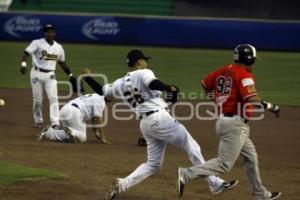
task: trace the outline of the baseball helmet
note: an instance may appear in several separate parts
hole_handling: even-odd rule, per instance
[[[257,59],[256,51],[255,47],[249,44],[239,44],[234,50],[234,54],[233,58],[235,62],[241,63],[249,66],[254,64],[256,59]]]

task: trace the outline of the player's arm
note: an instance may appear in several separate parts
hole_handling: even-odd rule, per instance
[[[209,100],[213,100],[214,98],[214,91],[213,87],[214,89],[215,73],[217,72],[213,72],[208,75],[201,81],[201,85],[206,95]]]
[[[28,57],[31,55],[25,51],[24,51],[21,59],[21,64],[20,71],[23,75],[24,74],[27,72],[27,63]]]
[[[79,92],[83,93],[85,91],[82,81],[80,81],[78,82],[76,77],[73,74],[65,61],[59,61],[58,63],[63,70],[68,76],[69,78],[69,82],[71,83],[72,87],[73,93],[79,93]]]
[[[82,76],[83,75],[85,75],[84,79],[87,84],[92,88],[94,92],[100,95],[103,95],[103,85],[98,82],[88,75],[92,74],[91,73],[91,71],[89,69],[85,68],[81,71]]]
[[[27,72],[27,61],[29,56],[34,53],[37,49],[37,43],[35,40],[31,42],[26,48],[23,52],[23,53],[21,60],[21,64],[20,71],[23,75],[24,74]]]
[[[164,91],[169,92],[173,92],[177,91],[177,90],[176,86],[172,86],[164,83],[158,79],[154,79],[156,80],[152,80],[149,84],[149,88],[152,90]]]
[[[173,104],[177,102],[178,94],[180,92],[178,87],[174,85],[169,85],[164,83],[160,80],[156,78],[154,74],[151,70],[147,69],[148,70],[144,70],[142,75],[142,79],[145,85],[149,87],[149,89],[154,90],[163,91],[167,92],[166,95],[166,102],[169,102]]]
[[[166,96],[165,101],[171,104],[175,104],[177,102],[178,98],[178,94],[180,91],[178,87],[173,85],[168,85],[157,79],[153,79],[149,84],[149,88],[152,90],[164,91],[166,92]]]
[[[95,137],[100,140],[103,144],[112,144],[111,142],[107,141],[105,135],[103,127],[100,126],[103,124],[103,120],[102,117],[93,117],[92,121],[93,127],[92,129],[94,134],[95,134]]]
[[[279,116],[280,108],[278,105],[272,104],[269,102],[262,100],[258,94],[256,90],[255,84],[253,78],[254,77],[247,77],[243,79],[242,78],[239,88],[240,92],[242,97],[243,97],[244,101],[249,103],[256,107],[261,107],[262,105],[264,109],[269,111],[275,114],[276,118],[277,117]]]
[[[264,100],[263,100],[257,95],[258,96],[253,96],[248,98],[247,101],[248,103],[252,103],[254,106],[259,107],[263,106],[264,109],[269,111],[275,114],[276,117],[279,117],[280,110],[280,106],[275,104],[273,104]]]
[[[63,70],[69,77],[73,77],[73,75],[70,69],[65,61],[59,61],[58,63]]]

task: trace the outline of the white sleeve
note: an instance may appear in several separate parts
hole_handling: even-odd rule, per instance
[[[107,84],[103,86],[103,92],[104,96],[110,97],[114,97],[116,93],[115,88],[113,83],[109,83],[111,84]]]
[[[58,56],[58,60],[57,58],[58,62],[65,62],[65,54],[64,50],[62,46],[60,46],[60,52]]]
[[[112,83],[104,85],[102,89],[103,89],[103,92],[104,96],[111,97],[118,97],[122,95],[118,88],[119,88],[120,84],[120,79],[117,80]]]
[[[143,69],[142,75],[142,79],[145,85],[148,87],[151,82],[152,81],[156,79],[157,79],[154,74],[150,69],[145,69],[144,71]]]
[[[37,42],[38,41],[34,40],[28,45],[30,46],[27,46],[25,50],[28,54],[32,55],[37,49]]]

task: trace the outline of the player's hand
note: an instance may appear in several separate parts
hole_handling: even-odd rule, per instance
[[[20,70],[21,74],[24,74],[22,75],[26,74],[27,70],[27,68],[26,67],[22,67],[21,65]]]
[[[272,107],[268,110],[273,113],[274,113],[276,118],[278,118],[280,113],[280,106],[278,105],[274,105],[276,104],[272,105]]]
[[[82,69],[82,70],[80,74],[91,74],[91,70],[87,68],[86,68]]]

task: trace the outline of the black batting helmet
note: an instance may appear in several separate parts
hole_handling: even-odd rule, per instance
[[[239,44],[234,50],[234,54],[233,58],[235,62],[241,63],[245,65],[249,66],[254,64],[257,57],[256,52],[256,51],[255,47],[249,44]]]

